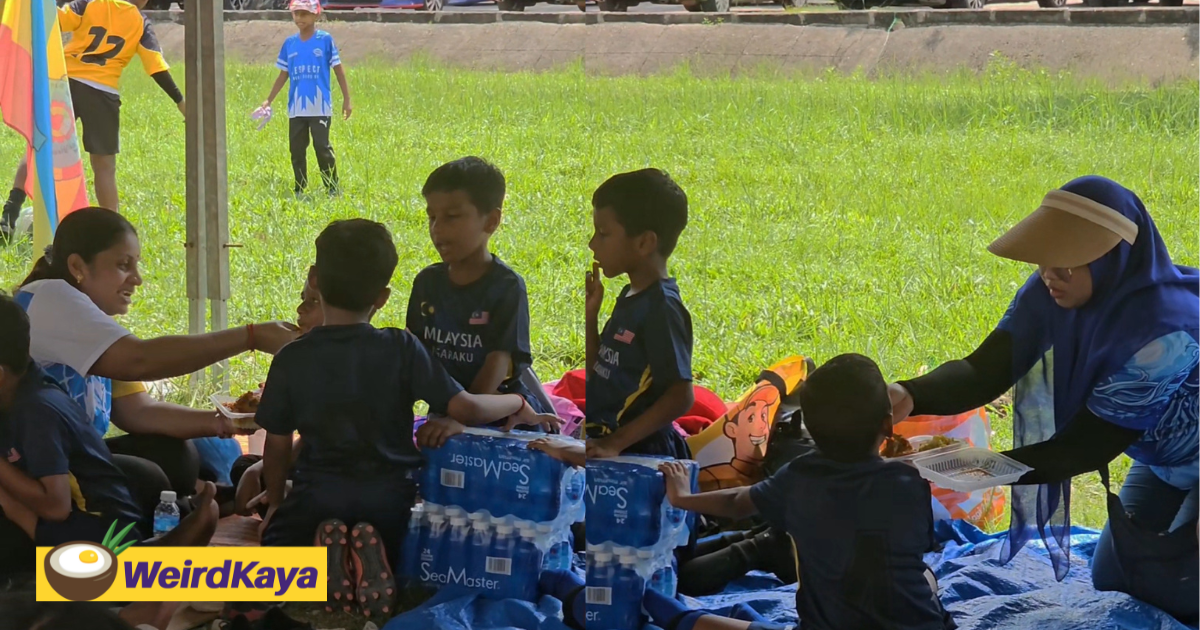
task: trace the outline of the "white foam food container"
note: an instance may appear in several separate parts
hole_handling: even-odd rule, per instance
[[[986,449],[974,447],[965,447],[948,452],[932,455],[926,454],[913,460],[912,464],[918,469],[920,475],[937,486],[958,492],[967,492],[1011,484],[1033,469],[1004,455]]]
[[[246,429],[253,428],[260,428],[254,421],[255,413],[240,413],[234,412],[226,405],[234,403],[238,400],[234,397],[218,394],[212,394],[211,400],[219,413],[232,420],[235,426]]]

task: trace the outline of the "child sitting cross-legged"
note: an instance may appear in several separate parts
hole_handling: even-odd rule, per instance
[[[153,545],[202,546],[208,543],[216,527],[218,515],[214,485],[208,481],[192,499],[188,515],[170,532],[151,539],[153,515],[142,512],[134,501],[125,476],[117,468],[103,439],[94,431],[87,413],[62,389],[54,383],[30,357],[30,322],[24,310],[11,298],[0,295],[0,522],[8,521],[1,530],[17,528],[28,540],[0,539],[0,557],[12,557],[4,548],[32,544],[51,547],[71,541],[90,541],[98,544],[110,541],[116,531],[125,532],[118,540]],[[31,548],[28,566],[16,569],[33,571],[34,560]]]
[[[881,443],[891,432],[891,406],[885,382],[876,364],[867,357],[848,353],[832,359],[811,374],[797,393],[805,424],[817,446],[817,452],[798,457],[773,476],[753,486],[691,494],[688,469],[672,461],[663,465],[669,502],[676,507],[736,521],[757,514],[788,533],[793,543],[799,576],[795,607],[804,630],[944,630],[956,627],[938,599],[936,583],[922,556],[934,548],[930,485],[906,463],[884,461],[879,455]],[[664,630],[692,630],[702,613],[685,609],[678,601],[664,598],[655,605],[647,600],[646,608]]]
[[[466,392],[430,355],[418,339],[404,329],[372,327],[370,320],[391,296],[388,286],[397,264],[397,251],[385,226],[362,218],[331,223],[316,240],[316,261],[309,275],[321,298],[323,323],[287,346],[274,358],[255,419],[267,432],[262,470],[270,507],[263,524],[263,546],[296,546],[314,543],[328,547],[328,605],[347,610],[359,605],[366,616],[385,617],[392,612],[395,583],[391,568],[398,560],[424,459],[413,442],[413,403],[424,399],[431,411],[475,423],[510,418],[508,425],[559,425],[557,417],[535,413],[520,395],[473,395]],[[463,425],[444,417],[424,424],[416,439],[423,446],[439,447]],[[303,445],[292,466],[293,432],[299,432]],[[293,486],[284,496],[290,466]]]

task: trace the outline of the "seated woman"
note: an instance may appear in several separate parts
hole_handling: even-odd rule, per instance
[[[115,523],[115,531],[133,525],[123,540],[175,546],[205,546],[213,534],[218,516],[213,483],[206,483],[194,499],[194,508],[176,529],[152,541],[144,536],[152,531],[153,510],[148,512],[135,505],[121,472],[113,463],[107,447],[88,421],[82,409],[37,366],[29,356],[29,319],[11,298],[0,296],[0,437],[0,518],[16,525],[36,546],[54,546],[75,540],[102,542]],[[21,546],[23,541],[0,541],[7,546]],[[33,554],[28,555],[28,571],[33,569]]]
[[[1175,265],[1151,217],[1136,194],[1113,181],[1095,176],[1076,179],[1047,194],[1039,208],[988,248],[996,255],[1037,266],[997,326],[975,351],[962,360],[948,362],[927,374],[891,385],[894,422],[915,414],[952,415],[987,404],[1012,387],[1014,448],[1007,455],[1033,468],[1012,488],[1012,519],[1003,559],[1008,560],[1037,535],[1045,542],[1059,580],[1069,567],[1069,495],[1073,476],[1100,470],[1106,485],[1108,465],[1124,451],[1133,461],[1117,502],[1109,501],[1109,520],[1097,544],[1091,574],[1096,589],[1121,591],[1147,601],[1185,621],[1200,618],[1196,588],[1200,563],[1196,540],[1200,467],[1198,404],[1200,388],[1200,276],[1196,269]]]
[[[153,508],[162,489],[174,489],[180,497],[196,493],[201,464],[193,438],[227,438],[236,432],[231,423],[213,411],[196,410],[154,400],[139,383],[191,374],[237,354],[256,349],[272,353],[296,337],[295,326],[278,321],[206,334],[139,339],[112,318],[126,313],[142,280],[139,270],[140,246],[135,228],[119,214],[102,208],[85,208],[68,215],[59,225],[52,247],[18,289],[15,298],[31,317],[31,357],[84,409],[97,436],[106,435],[110,422],[129,434],[107,440],[117,465],[128,475],[137,505],[144,510]],[[233,440],[221,440],[208,446],[240,450]],[[207,478],[221,479],[228,471],[228,461],[221,470],[208,470]]]

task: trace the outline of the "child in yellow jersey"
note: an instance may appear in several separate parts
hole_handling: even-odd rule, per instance
[[[82,120],[82,143],[89,156],[93,168],[96,205],[117,211],[116,156],[119,151],[120,106],[119,85],[120,76],[135,54],[139,57],[145,70],[184,112],[184,97],[174,82],[150,23],[141,11],[147,0],[75,0],[59,8],[58,18],[62,33],[72,33],[70,41],[63,47],[73,106],[77,119]],[[26,165],[23,159],[17,170],[13,188],[5,205],[0,229],[11,230],[25,200]]]

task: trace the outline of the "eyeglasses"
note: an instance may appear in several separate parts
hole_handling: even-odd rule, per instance
[[[1050,267],[1040,266],[1038,268],[1039,275],[1044,279],[1053,279],[1065,283],[1069,283],[1073,275],[1073,270],[1069,268]]]

